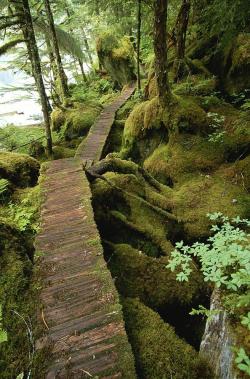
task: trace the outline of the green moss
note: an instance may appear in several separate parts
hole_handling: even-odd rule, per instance
[[[162,257],[157,259],[146,256],[142,250],[137,250],[126,244],[108,244],[106,247],[106,253],[108,257],[109,266],[111,270],[112,276],[116,278],[116,283],[119,293],[126,297],[138,297],[142,302],[155,309],[164,309],[166,311],[172,307],[182,306],[192,308],[191,304],[197,303],[201,298],[201,294],[206,293],[202,277],[197,271],[193,273],[189,282],[181,283],[176,281],[176,274],[165,268],[168,262],[168,257]]]
[[[111,32],[106,32],[99,36],[97,43],[97,51],[99,60],[102,65],[107,71],[115,83],[122,87],[126,84],[134,80],[135,80],[135,66],[134,49],[129,37],[124,37],[119,39]]]
[[[27,329],[22,318],[23,316],[27,323],[34,313],[34,307],[35,301],[29,298],[30,281],[32,273],[31,252],[30,248],[27,244],[22,234],[13,228],[1,222],[0,229],[0,302],[3,307],[3,328],[7,331],[8,341],[0,345],[0,366],[1,378],[6,379],[10,379],[15,378],[19,374],[27,369],[30,363],[29,358],[30,344],[27,335]]]
[[[222,171],[218,170],[214,175],[205,175],[195,176],[182,185],[179,190],[174,193],[173,205],[174,213],[184,221],[184,229],[189,238],[194,239],[205,237],[209,234],[209,223],[206,216],[207,213],[221,212],[232,218],[238,215],[243,218],[248,216],[250,208],[250,203],[249,198],[244,189],[237,184],[225,179]]]
[[[148,181],[139,171],[135,172],[136,165],[128,162],[126,168],[126,162],[118,160],[116,161],[124,163],[124,170],[128,170],[131,165],[130,173],[120,173],[108,172],[103,175],[110,182],[108,183],[102,180],[96,180],[92,186],[94,205],[96,212],[96,220],[100,224],[104,239],[110,240],[116,242],[122,239],[128,241],[135,247],[139,249],[143,249],[146,254],[156,256],[160,254],[168,254],[173,248],[168,238],[173,238],[181,231],[181,226],[176,219],[174,219],[168,211],[172,191],[158,183],[157,188],[153,187],[152,182]]]
[[[176,136],[172,143],[160,145],[144,163],[144,167],[154,176],[160,181],[166,184],[171,180],[175,185],[179,185],[190,177],[193,177],[193,173],[198,173],[198,175],[204,173],[209,173],[218,167],[223,162],[224,154],[223,148],[221,148],[216,145],[210,143],[203,138],[202,137],[188,134],[181,134]]]
[[[174,93],[177,95],[183,95],[204,96],[208,96],[212,94],[216,91],[217,85],[218,84],[216,79],[214,78],[204,78],[204,76],[200,76],[196,75],[197,76],[192,76],[185,80],[179,83],[174,86]]]
[[[154,150],[158,147],[160,143],[168,142],[169,138],[179,133],[202,134],[208,129],[208,122],[206,112],[190,97],[181,98],[176,98],[174,102],[167,109],[163,110],[159,104],[158,97],[151,99],[136,106],[128,118],[125,124],[121,156],[125,158],[130,157],[140,162],[142,162],[152,154]]]
[[[175,333],[173,328],[168,324],[163,322],[159,315],[135,299],[126,299],[123,303],[127,331],[135,355],[138,375],[141,379],[160,379],[168,378],[179,379],[212,378],[211,370],[209,369],[204,360],[201,359],[192,347],[179,338]]]
[[[137,105],[133,110],[126,121],[124,130],[121,157],[125,158],[130,157],[137,161],[142,161],[154,150],[161,140],[168,140],[168,132],[166,126],[164,125],[166,114],[164,116],[162,109],[159,104],[158,98],[156,97],[151,100],[149,100]]]
[[[238,94],[244,90],[250,87],[250,76],[249,72],[250,68],[250,34],[248,33],[242,33],[237,36],[234,42],[233,47],[231,54],[231,59],[232,63],[229,71],[224,81],[224,85],[227,92],[231,95],[236,93]]]
[[[69,158],[74,157],[75,153],[75,149],[69,148],[62,146],[54,146],[53,149],[53,157],[54,159],[58,159]]]
[[[38,178],[40,165],[38,161],[25,154],[21,154],[5,152],[0,152],[0,178],[3,178],[7,179],[17,186],[20,187],[24,187],[34,185],[37,181]]]
[[[53,130],[59,132],[62,138],[68,141],[80,137],[87,135],[88,131],[95,121],[101,110],[101,106],[94,104],[87,104],[75,103],[73,108],[68,108],[67,110],[57,109],[53,111],[51,116],[52,120],[52,124]]]

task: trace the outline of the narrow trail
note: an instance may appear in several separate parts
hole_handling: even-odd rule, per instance
[[[49,348],[48,367],[45,375],[46,379],[61,378],[59,379],[98,378],[108,379],[117,378],[135,379],[133,356],[125,331],[122,313],[117,292],[103,256],[103,252],[91,204],[91,193],[88,181],[82,168],[83,165],[90,165],[94,162],[100,160],[105,143],[115,118],[116,111],[127,101],[136,88],[132,86],[122,92],[121,96],[110,105],[105,108],[91,129],[87,137],[80,145],[74,158],[52,161],[47,165],[42,186],[44,201],[41,211],[41,230],[36,239],[35,249],[42,257],[39,264],[42,278],[41,303],[41,318],[44,329],[43,337],[36,342],[37,349]]]

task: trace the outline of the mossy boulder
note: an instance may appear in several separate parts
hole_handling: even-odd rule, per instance
[[[250,199],[244,187],[244,182],[240,177],[238,183],[233,180],[226,179],[227,170],[220,169],[211,175],[195,175],[187,181],[175,192],[173,200],[173,210],[177,217],[181,217],[184,224],[185,235],[189,237],[192,240],[206,237],[209,233],[210,224],[206,215],[209,213],[220,212],[232,218],[238,215],[243,218],[249,217],[250,207]]]
[[[74,157],[75,153],[75,149],[66,147],[64,146],[60,146],[58,145],[53,147],[53,157],[56,161],[56,159],[61,159]]]
[[[151,156],[148,157],[144,162],[144,168],[148,170],[154,177],[164,184],[168,184],[170,180],[175,186],[179,185],[185,181],[195,173],[202,174],[208,174],[219,166],[224,161],[224,149],[219,147],[215,144],[210,143],[205,139],[200,136],[183,133],[176,136],[171,143],[161,145],[155,149]]]
[[[72,108],[64,109],[60,109],[58,108],[53,111],[51,116],[52,120],[52,126],[53,130],[58,132],[64,140],[69,141],[74,139],[80,137],[86,136],[90,128],[93,124],[100,113],[102,108],[99,104],[90,104],[74,103],[74,106]]]
[[[107,71],[115,83],[119,85],[121,88],[128,83],[136,79],[135,70],[135,54],[133,46],[130,41],[129,37],[124,37],[120,39],[115,36],[112,32],[106,32],[101,35],[98,38],[96,47],[99,60],[101,64]]]
[[[242,33],[237,36],[234,42],[230,56],[231,65],[229,70],[224,81],[224,86],[227,92],[231,95],[238,94],[246,89],[250,89],[250,33]]]
[[[177,336],[173,328],[162,320],[159,315],[144,305],[136,299],[128,299],[123,300],[123,306],[127,331],[135,356],[138,376],[143,379],[198,379],[212,379],[213,375],[205,360],[199,357],[198,353],[188,344]]]
[[[8,152],[0,152],[0,178],[8,179],[11,182],[18,187],[23,187],[32,186],[36,184],[39,174],[40,165],[37,160],[25,154],[21,154]]]

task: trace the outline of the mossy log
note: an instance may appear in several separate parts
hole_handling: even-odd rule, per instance
[[[162,320],[159,315],[144,305],[136,299],[128,299],[123,300],[123,306],[127,331],[135,356],[138,375],[141,379],[164,379],[212,379],[213,375],[205,360],[199,357],[198,353],[189,345],[177,336],[173,328]]]
[[[189,281],[183,283],[176,281],[176,273],[172,273],[166,266],[168,263],[168,257],[155,258],[146,256],[142,250],[137,250],[126,244],[119,244],[105,243],[107,257],[112,274],[116,281],[119,293],[126,297],[137,297],[144,303],[156,310],[164,309],[166,313],[174,307],[178,307],[183,306],[192,309],[193,304],[198,304],[201,299],[208,297],[209,293],[205,285],[202,277],[197,268],[193,267],[194,269]]]

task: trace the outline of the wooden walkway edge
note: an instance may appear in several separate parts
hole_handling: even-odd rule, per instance
[[[44,199],[41,212],[41,230],[36,239],[35,247],[37,253],[42,256],[39,263],[42,279],[42,288],[40,298],[44,331],[43,335],[37,342],[37,349],[47,346],[50,350],[50,355],[46,371],[40,378],[53,379],[75,379],[86,378],[113,379],[117,378],[132,379],[136,378],[133,355],[126,335],[121,307],[119,303],[119,297],[103,256],[103,252],[97,227],[95,223],[91,202],[91,193],[88,181],[82,168],[85,163],[91,164],[100,159],[108,135],[114,120],[116,111],[121,107],[132,94],[134,90],[134,85],[124,91],[118,99],[104,110],[77,151],[75,158],[57,160],[49,163],[43,176],[42,187]]]

